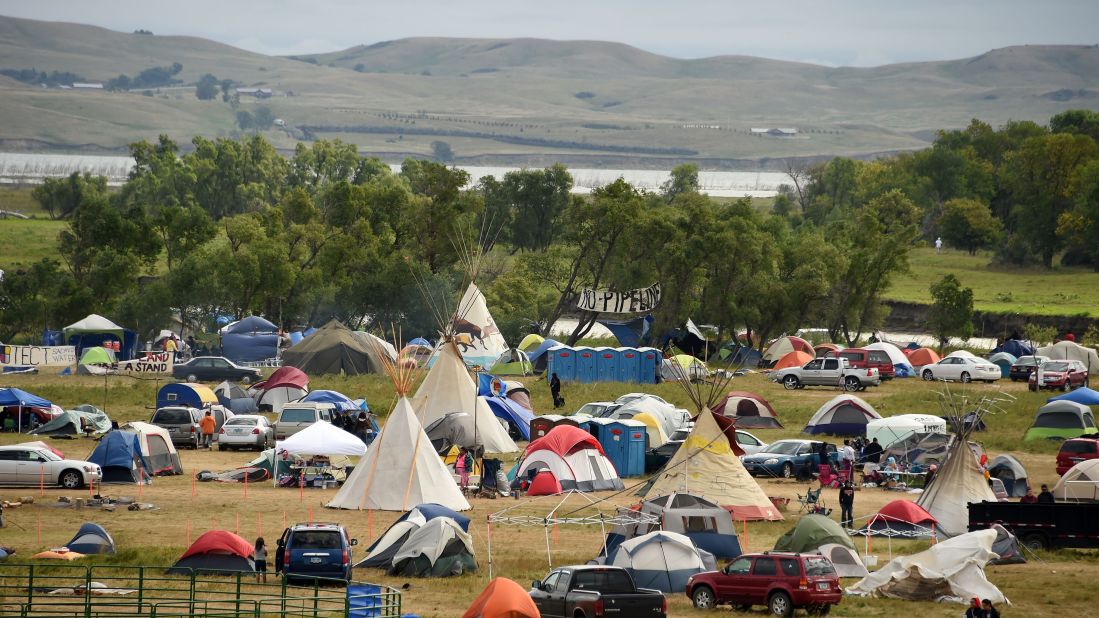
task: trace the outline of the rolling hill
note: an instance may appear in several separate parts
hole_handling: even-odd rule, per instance
[[[58,89],[0,77],[0,149],[40,148],[119,151],[132,141],[166,133],[186,144],[193,135],[228,136],[238,134],[237,113],[265,105],[287,124],[266,134],[279,147],[290,148],[301,139],[340,138],[388,159],[430,153],[433,140],[447,141],[461,162],[539,165],[554,161],[585,165],[664,167],[690,159],[710,168],[741,167],[788,157],[858,156],[923,147],[938,128],[962,127],[975,117],[997,125],[1010,119],[1044,121],[1061,110],[1099,105],[1099,46],[1023,46],[994,50],[973,58],[864,68],[836,68],[742,56],[675,59],[612,42],[527,39],[409,38],[297,58],[265,56],[200,38],[120,33],[92,26],[0,17],[0,69],[69,72],[94,83],[178,63],[177,85],[118,92]],[[275,95],[262,101],[242,96],[239,105],[196,99],[193,84],[206,72],[240,86],[270,88]],[[795,127],[794,137],[759,136],[751,128]]]

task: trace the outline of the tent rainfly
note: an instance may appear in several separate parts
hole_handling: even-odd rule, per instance
[[[712,408],[715,413],[735,418],[737,426],[743,428],[783,428],[774,409],[768,401],[762,397],[753,393],[742,391],[731,391]]]
[[[657,589],[665,593],[682,592],[686,589],[687,580],[694,575],[716,568],[714,557],[706,551],[697,549],[688,537],[678,533],[659,530],[622,542],[613,552],[607,561],[608,565],[621,567],[629,571],[638,587]]]
[[[872,406],[857,396],[846,394],[841,394],[830,400],[820,407],[807,423],[804,432],[809,434],[856,435],[865,435],[868,423],[873,420],[882,418]]]
[[[283,364],[295,367],[309,374],[342,374],[350,376],[371,373],[379,373],[382,369],[379,359],[375,358],[370,347],[350,329],[337,320],[333,319],[297,344],[282,353]]]

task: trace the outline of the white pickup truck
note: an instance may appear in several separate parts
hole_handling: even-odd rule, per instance
[[[874,368],[855,369],[850,367],[846,358],[817,358],[800,367],[788,368],[772,372],[770,376],[770,381],[781,383],[787,389],[799,389],[808,386],[822,386],[841,387],[849,391],[863,391],[869,386],[880,386],[881,378],[878,369]]]

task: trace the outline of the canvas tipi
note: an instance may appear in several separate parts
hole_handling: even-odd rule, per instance
[[[326,506],[340,509],[406,511],[414,506],[425,503],[435,503],[457,511],[469,510],[471,507],[458,488],[451,474],[434,450],[412,405],[407,396],[412,380],[412,368],[408,365],[394,365],[386,356],[382,366],[395,385],[399,398],[384,427],[337,494]]]
[[[476,284],[471,281],[458,305],[447,330],[453,340],[460,350],[462,359],[468,366],[486,368],[492,366],[509,347],[490,313],[484,296]]]

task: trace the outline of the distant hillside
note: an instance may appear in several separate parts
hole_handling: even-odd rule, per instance
[[[938,129],[964,126],[975,116],[996,125],[1015,118],[1042,122],[1066,108],[1099,106],[1099,48],[1092,46],[1025,46],[994,50],[974,58],[862,68],[836,68],[742,56],[678,60],[613,42],[524,39],[410,38],[301,57],[270,57],[199,38],[121,33],[91,26],[0,17],[0,70],[70,73],[97,82],[179,62],[178,86],[118,92],[66,90],[0,76],[0,149],[44,148],[118,151],[134,140],[166,133],[186,144],[194,135],[231,136],[239,134],[238,113],[266,107],[285,124],[265,132],[280,148],[291,148],[301,139],[339,138],[391,160],[431,154],[433,141],[447,141],[460,162],[539,165],[556,161],[596,166],[665,167],[692,159],[707,167],[738,167],[792,157],[859,156],[924,147]],[[271,98],[240,97],[239,104],[196,100],[193,85],[206,72],[241,86],[271,89]],[[752,129],[795,128],[795,133],[759,134]]]

